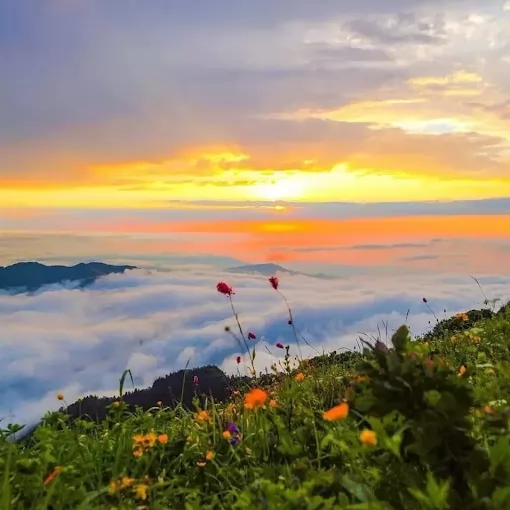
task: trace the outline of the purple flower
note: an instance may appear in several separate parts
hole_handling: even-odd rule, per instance
[[[231,438],[230,443],[232,446],[236,446],[240,441],[240,440],[239,436],[236,435]]]
[[[238,434],[239,432],[239,430],[237,426],[233,423],[228,423],[227,430],[232,434]]]
[[[193,383],[196,385],[200,384],[199,383],[199,378],[196,374],[193,379]]]

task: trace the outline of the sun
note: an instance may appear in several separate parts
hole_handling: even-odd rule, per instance
[[[257,184],[252,187],[252,192],[255,198],[272,201],[295,199],[298,199],[302,197],[305,191],[305,187],[303,183],[295,179],[285,179],[281,179],[275,180],[269,183]]]

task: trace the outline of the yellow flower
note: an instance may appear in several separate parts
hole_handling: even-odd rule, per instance
[[[458,371],[457,375],[459,376],[463,376],[466,373],[467,369],[465,365],[461,365],[461,366]]]
[[[143,449],[142,447],[137,445],[137,446],[134,447],[133,451],[133,455],[136,457],[141,457],[143,454]]]
[[[259,388],[253,388],[250,392],[246,394],[245,399],[244,407],[247,409],[255,409],[264,405],[268,397],[268,393]]]
[[[325,420],[332,421],[343,420],[348,416],[349,412],[349,406],[346,402],[342,402],[341,404],[336,406],[325,412],[324,411],[323,417]]]
[[[300,372],[296,375],[295,380],[299,382],[303,381],[305,377],[304,374]]]
[[[109,482],[108,492],[111,496],[112,495],[116,494],[120,488],[119,484],[117,481],[113,480]]]
[[[223,438],[227,440],[231,439],[232,435],[229,430],[225,430],[222,434]]]
[[[142,442],[143,446],[147,448],[153,447],[157,439],[156,434],[152,432],[145,435]]]
[[[158,437],[158,439],[159,443],[164,444],[166,444],[168,441],[168,435],[166,434],[160,434]]]
[[[211,451],[209,451],[207,452],[205,457],[207,461],[211,461],[214,457],[214,453]]]
[[[59,392],[58,394],[57,392],[56,398],[60,401],[61,401],[65,398],[64,397],[63,393]]]
[[[135,492],[138,499],[145,500],[147,499],[147,485],[143,484],[140,484],[135,487]]]
[[[277,407],[277,403],[276,400],[272,399],[269,402],[269,406],[273,408]]]
[[[364,429],[360,434],[360,440],[363,445],[372,445],[372,446],[377,444],[377,437],[376,433],[372,430]]]
[[[130,487],[134,482],[135,481],[134,479],[127,476],[123,476],[121,480],[121,487],[124,488]]]
[[[144,439],[144,435],[142,434],[135,434],[133,437],[133,442],[136,444],[140,444],[142,443]]]
[[[118,407],[120,406],[120,402],[119,401],[115,401],[112,403],[113,407],[119,408]]]
[[[493,368],[489,368],[488,370],[487,368],[487,374],[492,375],[496,374],[495,373],[494,369]]]

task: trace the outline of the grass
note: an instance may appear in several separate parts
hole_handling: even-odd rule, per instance
[[[196,397],[196,411],[157,405],[147,411],[129,411],[122,397],[128,370],[121,377],[118,399],[110,406],[107,420],[97,423],[82,418],[72,423],[65,411],[48,414],[29,439],[15,442],[8,440],[19,431],[15,425],[3,431],[0,438],[0,509],[12,509],[252,509],[453,510],[510,509],[510,439],[508,431],[510,376],[510,313],[491,314],[490,319],[475,310],[441,322],[425,337],[412,339],[405,325],[398,329],[387,346],[380,338],[374,343],[364,342],[363,353],[300,359],[297,370],[291,366],[291,351],[287,345],[281,374],[255,376],[224,403]],[[230,287],[222,287],[236,316]],[[289,322],[298,343],[300,338],[289,309]],[[241,338],[235,338],[243,345],[246,335],[238,321]],[[252,364],[257,351],[246,348]]]

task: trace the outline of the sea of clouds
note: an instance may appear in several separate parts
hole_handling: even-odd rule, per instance
[[[234,303],[245,331],[256,333],[258,343],[255,366],[262,371],[285,354],[274,343],[290,343],[292,354],[298,354],[284,301],[262,275],[225,273],[210,267],[194,266],[166,272],[138,270],[102,278],[85,290],[59,285],[49,286],[34,294],[0,295],[0,416],[5,422],[34,423],[47,411],[58,409],[57,392],[63,392],[68,403],[89,394],[112,395],[117,394],[119,377],[126,368],[131,369],[137,387],[147,387],[158,377],[183,368],[215,364],[230,374],[247,373],[247,364],[236,365],[236,357],[243,354],[235,341],[224,329],[228,324],[235,332],[236,326],[227,296],[217,293],[217,281],[226,280],[235,290]],[[370,273],[326,280],[304,275],[280,274],[280,285],[292,308],[296,325],[314,349],[301,344],[302,355],[311,356],[319,352],[356,347],[360,333],[377,334],[378,327],[385,342],[387,321],[388,334],[407,321],[412,333],[421,334],[433,326],[435,319],[421,299],[425,296],[439,319],[468,309],[481,307],[485,297],[470,276],[450,276],[431,273],[402,273],[398,274]],[[477,276],[488,299],[500,298],[504,304],[510,299],[510,277]]]

